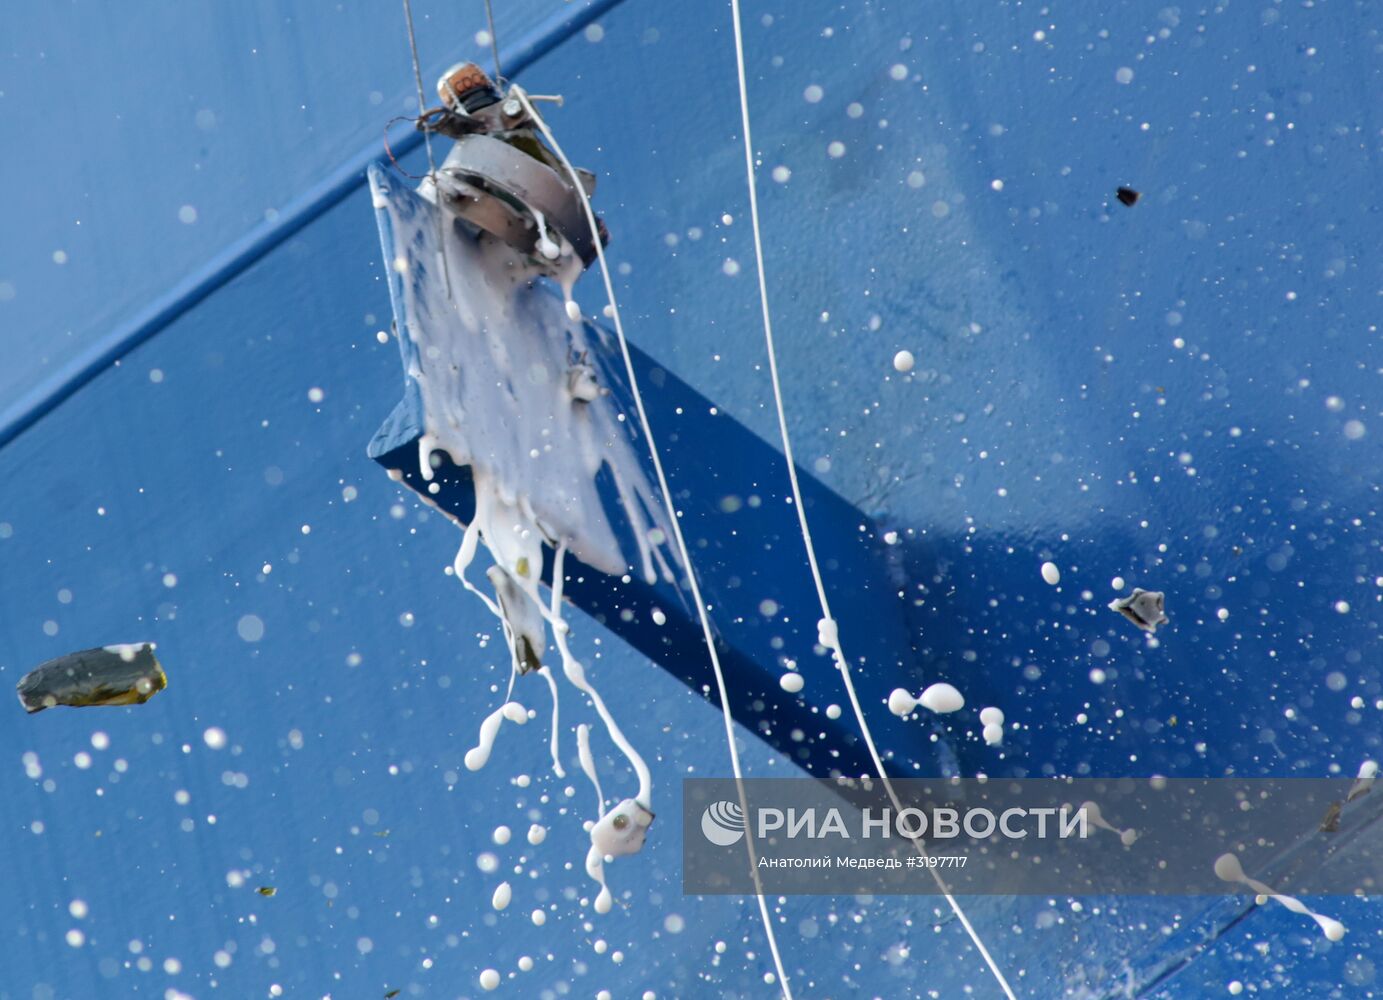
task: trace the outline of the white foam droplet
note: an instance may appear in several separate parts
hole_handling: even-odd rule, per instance
[[[502,911],[508,907],[512,898],[512,891],[510,883],[506,882],[501,883],[495,890],[492,896],[492,905],[495,910]]]
[[[986,726],[993,725],[997,725],[1002,726],[1005,720],[1005,716],[1002,710],[996,707],[991,707],[982,708],[979,716],[981,723]]]
[[[1056,586],[1061,581],[1061,574],[1059,568],[1052,561],[1047,561],[1042,564],[1041,569],[1041,576],[1046,583],[1052,586]]]
[[[893,365],[896,370],[901,373],[906,373],[912,371],[915,365],[915,360],[914,356],[910,351],[904,350],[900,350],[895,355],[893,359]]]
[[[1240,882],[1245,878],[1245,874],[1237,856],[1232,853],[1224,853],[1214,862],[1214,870],[1217,877],[1226,882]]]
[[[994,746],[1002,745],[1004,732],[1002,725],[994,724],[988,724],[983,727],[982,735],[987,745]]]
[[[962,694],[951,684],[943,682],[938,682],[927,687],[922,693],[918,701],[922,706],[938,714],[946,714],[957,711],[964,707],[965,702]]]
[[[1378,762],[1371,760],[1365,760],[1361,765],[1356,778],[1347,796],[1347,801],[1353,801],[1357,798],[1369,792],[1375,782],[1379,768]]]
[[[500,975],[498,971],[492,968],[487,968],[480,973],[479,980],[480,986],[487,991],[491,991],[497,988],[500,983]]]
[[[566,314],[572,322],[581,322],[583,317],[580,307],[574,300],[568,299],[565,303]]]
[[[800,673],[792,672],[788,672],[781,676],[779,682],[782,689],[789,693],[797,693],[803,690],[804,684],[804,679]]]
[[[818,643],[824,647],[835,649],[839,643],[837,622],[833,619],[822,618],[818,622]]]
[[[917,701],[906,689],[898,688],[891,692],[888,701],[889,710],[894,714],[900,717],[906,717],[916,709]]]

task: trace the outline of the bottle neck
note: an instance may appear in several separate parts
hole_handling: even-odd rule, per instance
[[[473,87],[464,92],[457,95],[459,104],[467,113],[472,114],[498,103],[501,96],[495,88],[488,84]]]

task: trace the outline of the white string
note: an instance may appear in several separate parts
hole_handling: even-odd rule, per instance
[[[729,751],[741,810],[746,819],[745,839],[761,917],[783,997],[792,1000],[790,984],[784,968],[758,873],[753,834],[748,821],[750,814],[735,737],[729,699],[706,605],[702,597],[688,547],[681,530],[676,509],[647,416],[624,330],[596,219],[579,176],[549,128],[538,113],[521,87],[514,85],[511,91],[521,102],[565,168],[582,204],[596,250],[614,324],[642,431],[645,436],[673,533],[697,608],[705,642],[715,676]]]
[[[787,422],[777,363],[768,296],[761,236],[748,101],[744,51],[739,0],[731,1],[749,201],[764,332],[780,434],[798,520],[818,598],[824,627],[822,638],[831,638],[829,645],[842,678],[858,724],[876,770],[898,812],[903,808],[881,760],[854,686],[848,662],[841,647],[811,535],[805,506],[803,502]],[[1017,1000],[1010,985],[956,899],[935,869],[928,867],[933,878],[1008,999]],[[914,838],[913,845],[924,858],[928,855],[920,839]]]

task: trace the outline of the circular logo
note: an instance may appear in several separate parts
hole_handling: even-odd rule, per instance
[[[745,833],[744,818],[740,806],[734,802],[722,800],[713,803],[704,810],[701,820],[701,829],[706,839],[717,846],[726,847],[733,845],[742,839]]]

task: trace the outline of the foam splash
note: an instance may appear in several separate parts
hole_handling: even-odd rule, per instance
[[[1340,941],[1346,934],[1346,926],[1333,918],[1313,911],[1295,897],[1277,893],[1267,885],[1246,875],[1237,856],[1232,853],[1224,853],[1215,861],[1214,870],[1217,877],[1224,881],[1242,884],[1253,890],[1258,895],[1275,901],[1290,911],[1312,918],[1321,929],[1325,937],[1332,942]]]
[[[982,736],[986,744],[990,746],[998,746],[1002,745],[1004,733],[1003,725],[1005,720],[1005,716],[1002,710],[993,706],[982,708],[979,718],[983,727]]]
[[[662,548],[651,539],[669,535],[656,486],[649,481],[625,420],[614,406],[585,406],[565,390],[568,372],[580,358],[606,387],[621,381],[618,372],[598,362],[604,355],[601,333],[570,317],[565,306],[582,266],[565,242],[559,247],[561,300],[542,290],[539,267],[509,247],[483,234],[474,239],[457,225],[446,228],[446,264],[452,295],[431,271],[437,237],[432,205],[405,192],[391,192],[389,179],[377,174],[371,176],[373,194],[385,201],[402,289],[403,334],[416,348],[409,373],[420,389],[426,431],[420,443],[422,476],[432,478],[431,453],[444,451],[456,465],[470,466],[475,476],[481,537],[506,572],[518,573],[518,560],[527,555],[531,573],[539,572],[542,545],[562,541],[585,564],[617,577],[633,567],[647,582],[676,581]],[[626,553],[608,518],[596,483],[607,473],[636,551]]]
[[[596,912],[607,912],[613,903],[603,876],[604,858],[632,850],[603,851],[595,842],[596,830],[639,816],[638,845],[651,818],[651,772],[619,727],[569,644],[562,600],[565,555],[569,551],[587,565],[610,575],[637,574],[650,583],[678,581],[664,547],[671,533],[657,488],[649,480],[622,413],[606,398],[621,376],[601,361],[608,354],[598,332],[586,327],[571,295],[583,266],[570,247],[538,217],[539,254],[557,266],[560,299],[540,289],[541,267],[485,233],[473,238],[461,225],[436,226],[431,187],[424,182],[418,193],[392,192],[387,177],[371,174],[374,206],[387,213],[402,291],[403,334],[413,347],[408,373],[420,389],[424,430],[419,439],[419,468],[424,481],[433,481],[436,452],[472,471],[476,512],[466,527],[452,568],[457,577],[500,621],[512,663],[506,702],[482,723],[479,744],[466,754],[466,766],[475,771],[487,763],[503,721],[527,721],[528,711],[511,700],[518,677],[535,671],[547,682],[553,705],[550,745],[553,773],[564,777],[559,744],[559,696],[553,671],[544,661],[549,630],[567,680],[590,699],[612,740],[638,777],[638,796],[606,812],[601,793],[586,870],[602,885]],[[494,597],[475,586],[466,574],[482,545],[494,560],[486,573]],[[582,766],[595,781],[587,726],[577,736]],[[546,550],[553,553],[549,601],[540,594]]]
[[[913,697],[909,691],[903,688],[894,689],[889,695],[888,706],[892,713],[902,718],[909,716],[920,706],[936,714],[948,714],[959,710],[965,706],[965,699],[959,690],[949,683],[938,682],[928,686],[918,697]]]
[[[524,725],[528,720],[528,712],[519,702],[509,701],[491,713],[481,725],[478,745],[467,752],[463,761],[468,770],[477,771],[484,767],[490,757],[499,732],[503,722],[507,720],[517,725]]]
[[[1126,847],[1132,846],[1136,841],[1138,837],[1137,831],[1133,828],[1122,829],[1114,825],[1104,818],[1098,804],[1092,801],[1087,801],[1081,804],[1080,810],[1084,812],[1088,821],[1098,828],[1103,829],[1118,835],[1122,844]]]

